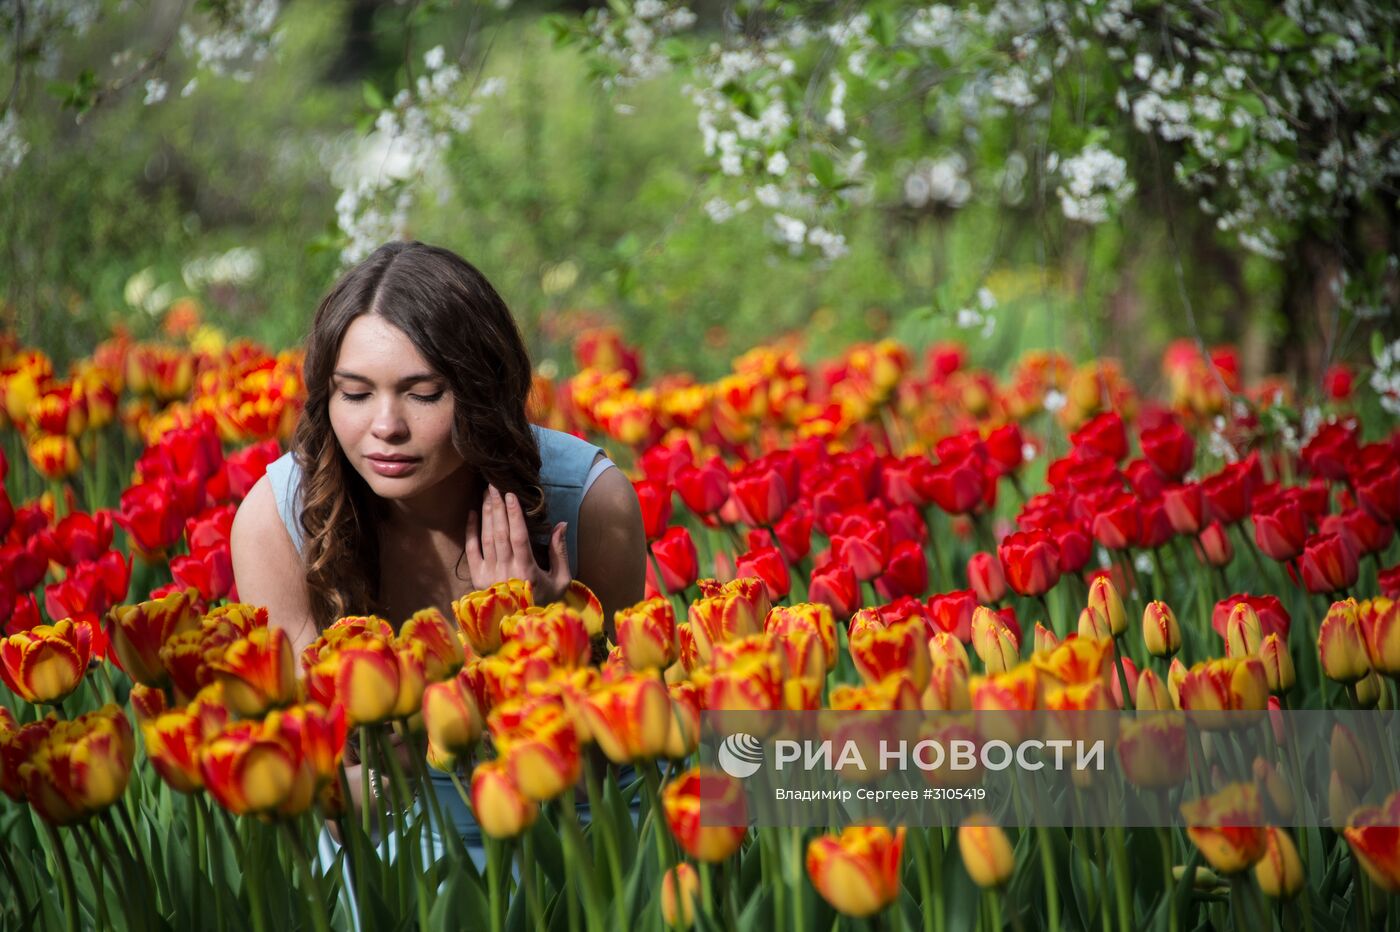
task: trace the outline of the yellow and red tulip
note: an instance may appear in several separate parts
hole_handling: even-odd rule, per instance
[[[982,820],[970,819],[959,826],[957,834],[959,850],[964,866],[974,883],[983,888],[996,888],[1006,883],[1012,875],[1015,863],[1014,852],[1004,831],[998,826]]]
[[[52,625],[41,625],[0,639],[0,678],[17,695],[29,703],[44,704],[62,701],[77,688],[86,674],[91,656],[92,631],[87,622],[64,619]]]
[[[905,835],[903,826],[894,831],[882,826],[849,826],[838,834],[825,834],[811,840],[806,850],[806,869],[815,889],[836,911],[844,915],[861,918],[874,915],[895,901],[900,889],[900,864]]]
[[[1382,806],[1361,808],[1354,811],[1342,832],[1358,862],[1379,888],[1390,893],[1400,892],[1400,790],[1389,795]]]
[[[1180,628],[1176,617],[1168,604],[1161,601],[1153,601],[1148,603],[1144,611],[1143,622],[1143,639],[1148,652],[1154,656],[1167,657],[1173,656],[1181,647],[1182,639]]]
[[[748,822],[747,805],[740,782],[718,770],[703,766],[697,766],[668,783],[663,790],[661,803],[668,827],[682,849],[694,859],[711,863],[724,861],[737,851],[746,833]],[[703,825],[701,819],[701,800],[708,811]]]
[[[417,612],[404,622],[398,636],[399,643],[416,642],[423,645],[424,655],[424,674],[428,682],[436,683],[455,675],[465,663],[464,649],[455,628],[436,608],[427,608]]]
[[[1341,683],[1351,684],[1365,678],[1371,670],[1367,647],[1357,615],[1357,603],[1353,598],[1332,603],[1320,626],[1317,644],[1322,671],[1328,678]]]
[[[692,865],[682,861],[663,875],[660,898],[662,918],[669,927],[679,930],[688,930],[694,924],[697,900],[700,892],[700,883],[698,873]]]
[[[532,825],[538,814],[539,807],[536,801],[524,795],[508,769],[499,759],[478,764],[472,772],[470,793],[473,813],[486,836],[500,839],[514,837]]]
[[[665,669],[677,658],[676,620],[673,607],[668,599],[656,597],[618,611],[615,615],[616,638],[624,661],[631,670]]]
[[[483,726],[482,717],[473,693],[461,675],[428,685],[423,693],[422,706],[423,721],[431,744],[444,752],[455,755],[467,753],[481,737]]]
[[[461,630],[475,653],[483,656],[492,653],[500,647],[502,641],[501,622],[508,616],[524,610],[533,604],[532,594],[528,583],[518,580],[508,580],[481,591],[470,593],[453,602],[452,608]]]
[[[585,696],[580,709],[594,741],[610,761],[620,764],[653,758],[665,753],[669,732],[673,723],[673,711],[670,695],[659,678],[642,674],[632,674],[623,679],[604,686]]]
[[[253,718],[265,714],[268,710],[290,704],[297,699],[297,684],[291,640],[284,629],[274,627],[256,628],[246,636],[230,644],[219,657],[209,660],[207,664],[214,680],[222,685],[225,699],[231,711],[240,717]]]
[[[1222,874],[1239,873],[1254,865],[1266,854],[1268,841],[1257,787],[1250,783],[1234,783],[1209,796],[1182,803],[1180,809],[1187,823],[1187,834],[1213,869]]]
[[[107,613],[106,626],[116,658],[122,668],[134,681],[149,686],[162,686],[169,682],[169,674],[161,659],[161,649],[173,636],[201,629],[201,619],[196,603],[198,596],[196,589],[181,589],[161,598],[130,605],[117,605]]]

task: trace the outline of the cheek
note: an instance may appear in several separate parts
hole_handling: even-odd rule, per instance
[[[416,435],[447,458],[455,460],[460,458],[452,444],[453,410],[449,407],[443,411],[425,411],[414,421],[413,430]]]
[[[333,402],[329,406],[328,413],[332,431],[343,448],[351,446],[363,431],[363,427],[361,423],[364,419],[355,408]]]

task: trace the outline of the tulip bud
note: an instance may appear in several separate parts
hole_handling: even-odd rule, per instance
[[[986,552],[973,553],[969,560],[967,566],[969,584],[980,604],[995,604],[1005,597],[1007,589],[1007,583],[1000,563],[996,555]]]
[[[1048,653],[1054,650],[1060,642],[1054,632],[1047,628],[1042,623],[1037,622],[1034,629],[1034,653]]]
[[[1358,795],[1347,783],[1335,768],[1330,774],[1328,792],[1328,808],[1330,824],[1334,829],[1339,831],[1348,824],[1360,804]]]
[[[1181,685],[1187,676],[1188,669],[1179,657],[1174,657],[1169,666],[1167,681],[1168,690],[1175,706],[1178,710],[1182,708],[1180,694]]]
[[[1358,709],[1369,709],[1376,708],[1385,692],[1384,684],[1375,670],[1371,670],[1366,677],[1354,684],[1355,700]]]
[[[1010,879],[1015,865],[1014,852],[1003,829],[999,826],[968,821],[958,828],[958,845],[963,864],[974,883],[983,888],[1000,887]]]
[[[935,668],[942,664],[951,662],[960,666],[964,672],[970,671],[970,661],[965,647],[962,642],[950,633],[940,631],[933,635],[928,642],[929,653],[931,662]]]
[[[1332,730],[1330,745],[1330,765],[1334,773],[1341,777],[1348,787],[1356,791],[1358,795],[1365,792],[1372,782],[1372,767],[1369,753],[1353,731],[1338,722]]]
[[[1350,684],[1363,679],[1370,670],[1370,664],[1357,615],[1355,599],[1333,602],[1319,629],[1318,642],[1319,657],[1324,674],[1335,681]]]
[[[1270,692],[1276,694],[1285,692],[1292,688],[1296,680],[1295,669],[1286,641],[1277,633],[1272,633],[1264,638],[1259,650],[1259,658],[1263,661]]]
[[[1255,878],[1265,895],[1279,899],[1290,899],[1301,889],[1304,879],[1303,869],[1296,847],[1287,832],[1281,829],[1270,827],[1265,830],[1267,838],[1265,854],[1254,867]]]
[[[1262,639],[1262,630],[1259,617],[1248,604],[1241,602],[1232,608],[1226,624],[1226,657],[1240,658],[1258,654]]]
[[[1171,657],[1181,648],[1181,634],[1178,622],[1170,607],[1163,601],[1151,601],[1145,608],[1143,618],[1143,635],[1146,648],[1151,655],[1161,657]]]
[[[473,813],[484,834],[499,839],[514,837],[532,825],[538,814],[538,803],[525,797],[500,759],[477,764],[472,772],[470,793]]]
[[[1112,636],[1116,638],[1127,631],[1127,618],[1121,598],[1109,578],[1105,574],[1095,577],[1089,588],[1088,606],[1098,610],[1106,620]]]
[[[1078,622],[1078,637],[1096,640],[1106,640],[1112,638],[1111,627],[1107,618],[1099,608],[1091,605],[1081,610]]]
[[[1016,634],[997,613],[987,607],[980,607],[974,611],[972,629],[974,650],[983,662],[988,673],[1000,673],[1012,669],[1019,661],[1020,644]]]
[[[687,862],[681,862],[664,874],[661,889],[661,909],[663,920],[669,927],[679,930],[689,930],[694,923],[697,899],[699,894],[699,877],[694,867]]]
[[[1254,758],[1253,771],[1255,782],[1259,787],[1264,800],[1268,805],[1274,817],[1285,822],[1291,820],[1297,805],[1291,788],[1275,766],[1262,756]]]
[[[1166,684],[1151,669],[1146,669],[1139,675],[1135,700],[1135,709],[1142,712],[1155,711],[1172,711],[1175,707],[1174,701]]]
[[[423,722],[431,744],[444,752],[455,755],[469,752],[481,736],[483,724],[477,704],[471,691],[459,676],[451,679],[430,684],[424,690],[422,702]]]
[[[1198,539],[1202,555],[1207,563],[1214,567],[1226,567],[1233,558],[1233,546],[1224,527],[1217,521],[1212,521],[1200,534]]]

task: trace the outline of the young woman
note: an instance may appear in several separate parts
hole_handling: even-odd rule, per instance
[[[608,618],[644,595],[645,540],[639,506],[631,484],[597,447],[575,437],[530,425],[525,412],[532,370],[521,336],[503,300],[477,268],[447,250],[415,242],[386,244],[337,281],[316,312],[306,346],[304,373],[307,397],[290,452],[272,464],[236,513],[231,536],[232,558],[240,599],[268,607],[270,623],[287,629],[297,655],[328,625],[343,615],[376,613],[397,625],[419,609],[435,606],[450,618],[453,599],[511,577],[529,580],[538,604],[554,601],[575,577],[595,591]],[[476,833],[469,813],[446,781],[440,795],[464,836]],[[349,786],[359,788],[358,765],[350,765]]]

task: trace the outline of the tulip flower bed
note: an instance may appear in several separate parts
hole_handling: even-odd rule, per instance
[[[1168,398],[1144,399],[1109,359],[1075,365],[1055,352],[1027,355],[1005,377],[970,367],[960,347],[936,346],[919,361],[892,342],[854,347],[840,358],[808,366],[780,347],[751,351],[715,384],[667,376],[643,388],[636,354],[607,332],[579,343],[579,375],[537,385],[537,421],[595,437],[632,470],[649,542],[648,599],[609,618],[582,584],[548,607],[512,581],[404,619],[344,617],[299,656],[263,608],[239,603],[227,543],[234,510],[288,439],[302,399],[299,358],[242,342],[169,345],[111,339],[61,377],[40,349],[0,345],[6,495],[0,499],[0,791],[0,928],[285,928],[852,929],[1400,928],[1400,794],[1383,794],[1393,751],[1341,729],[1322,747],[1271,746],[1246,777],[1205,800],[1182,797],[1166,764],[1139,777],[1165,784],[1187,827],[1094,829],[1000,826],[980,817],[940,828],[834,824],[826,830],[751,827],[739,781],[697,760],[702,710],[913,709],[1396,709],[1399,666],[1400,432],[1374,412],[1363,424],[1342,372],[1320,409],[1298,415],[1286,383],[1240,384],[1231,352],[1174,344],[1162,360]],[[1282,777],[1296,755],[1331,766],[1326,822],[1289,819],[1296,802]],[[727,807],[729,827],[699,819],[700,796]],[[464,841],[448,802],[475,818]],[[366,760],[352,789],[342,765]]]

